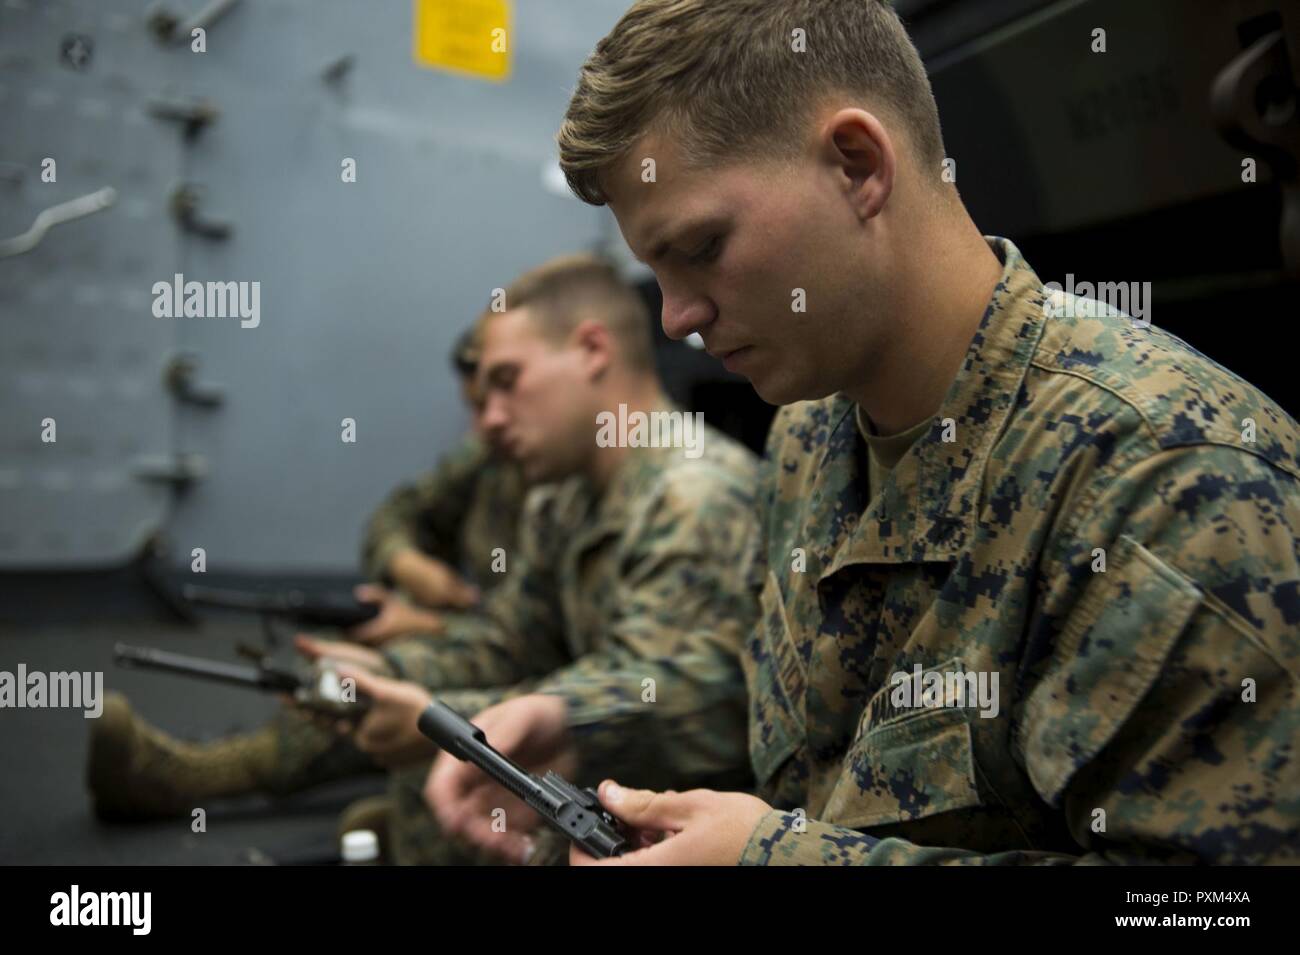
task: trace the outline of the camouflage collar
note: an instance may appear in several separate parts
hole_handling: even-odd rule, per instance
[[[681,456],[685,453],[681,447],[632,447],[611,477],[603,493],[599,493],[588,478],[577,478],[572,504],[583,516],[580,549],[585,549],[610,536],[623,535],[638,501],[651,491],[671,464],[672,456]],[[674,403],[669,403],[661,410],[687,413]]]
[[[1011,416],[1027,370],[1044,328],[1042,283],[1012,242],[1002,238],[985,237],[1005,267],[965,358],[936,415],[933,427],[908,450],[870,505],[856,510],[862,517],[844,533],[826,561],[824,577],[854,563],[893,563],[955,560],[974,540],[982,477],[990,452]],[[828,422],[830,429],[817,480],[820,495],[850,501],[848,483],[864,483],[865,465],[861,464],[854,401],[841,393],[829,401]]]
[[[667,467],[669,456],[683,454],[680,448],[629,448],[625,458],[611,478],[610,482],[595,504],[596,525],[622,530],[635,503],[648,492]]]

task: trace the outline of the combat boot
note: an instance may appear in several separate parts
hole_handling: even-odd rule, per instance
[[[180,741],[153,727],[134,714],[124,695],[112,692],[105,696],[102,715],[92,724],[86,781],[93,798],[95,812],[101,819],[117,821],[186,816],[206,800],[262,790],[275,776],[279,736],[274,726],[206,743]]]
[[[177,740],[136,716],[121,693],[108,693],[103,712],[92,729],[86,782],[95,800],[97,814],[104,819],[143,819],[188,815],[202,800],[255,793],[283,797],[332,781],[380,770],[370,758],[356,749],[351,741],[317,725],[311,717],[292,707],[283,707],[266,727],[202,744]]]

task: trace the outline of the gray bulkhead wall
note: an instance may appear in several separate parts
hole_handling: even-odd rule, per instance
[[[1,239],[26,229],[48,190],[58,202],[110,184],[119,194],[114,207],[53,229],[39,249],[0,261],[5,354],[5,386],[0,492],[6,499],[0,558],[6,568],[106,566],[127,562],[157,530],[172,564],[186,566],[193,548],[204,548],[208,571],[342,573],[353,570],[365,517],[393,485],[426,469],[461,437],[467,421],[446,357],[455,339],[498,288],[519,271],[556,254],[595,246],[612,235],[608,214],[564,195],[555,180],[553,139],[582,60],[626,8],[623,0],[524,0],[512,4],[511,77],[500,84],[414,63],[411,3],[340,0],[245,0],[208,27],[204,54],[184,42],[165,47],[147,33],[144,2],[57,2],[62,15],[0,0],[0,105],[21,103],[19,150],[0,143],[0,160],[23,166],[22,205],[0,214]],[[258,324],[231,318],[154,318],[151,287],[180,271],[186,281],[259,283]],[[192,135],[149,109],[159,98],[176,104],[207,100],[218,116]],[[58,42],[72,32],[91,38],[95,56],[82,71],[58,62]],[[81,89],[58,98],[40,123],[30,117],[35,89],[56,83]],[[169,211],[178,194],[194,198],[193,229],[182,228]],[[59,156],[59,187],[38,183],[42,155]],[[60,420],[57,446],[38,443],[46,407]],[[109,113],[92,127],[84,97],[107,100]],[[356,160],[356,183],[342,182],[342,160]],[[355,443],[342,441],[344,418],[355,421]],[[189,387],[166,386],[168,368]],[[54,446],[68,459],[51,464]]]

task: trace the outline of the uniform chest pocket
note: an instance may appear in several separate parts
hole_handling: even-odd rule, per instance
[[[915,710],[873,722],[872,713],[882,710],[875,697],[865,709],[859,731],[844,758],[842,772],[832,788],[820,819],[853,829],[910,821],[976,805],[981,802],[975,775],[970,709],[961,707]],[[888,685],[876,695],[890,693]]]
[[[755,777],[760,786],[764,785],[803,743],[806,736],[801,718],[805,680],[805,672],[787,617],[783,596],[777,578],[769,571],[765,580],[761,600],[761,617],[751,632],[747,649],[742,658],[750,701],[749,746]]]

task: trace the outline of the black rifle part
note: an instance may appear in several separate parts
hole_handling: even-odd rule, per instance
[[[621,854],[629,848],[617,820],[602,807],[594,790],[578,788],[551,771],[540,779],[517,765],[490,745],[482,730],[436,699],[422,713],[418,722],[419,730],[440,747],[463,761],[472,762],[497,782],[532,808],[553,828],[562,833],[594,858],[605,858]]]
[[[247,687],[268,692],[288,693],[299,705],[334,716],[355,717],[364,712],[369,701],[358,694],[355,700],[344,699],[343,690],[336,672],[328,665],[317,665],[310,680],[288,670],[280,669],[263,663],[248,665],[205,659],[153,648],[139,647],[118,643],[115,647],[115,660],[120,666],[161,671]]]
[[[377,603],[360,601],[349,594],[327,591],[307,591],[295,589],[271,592],[263,592],[212,587],[194,584],[185,584],[180,591],[183,598],[193,604],[237,610],[289,618],[304,626],[349,628],[366,622],[377,616],[381,608]]]
[[[296,692],[305,682],[290,672],[275,669],[264,664],[253,666],[205,659],[153,648],[139,647],[118,643],[115,647],[115,661],[123,666],[164,671],[274,692]]]

